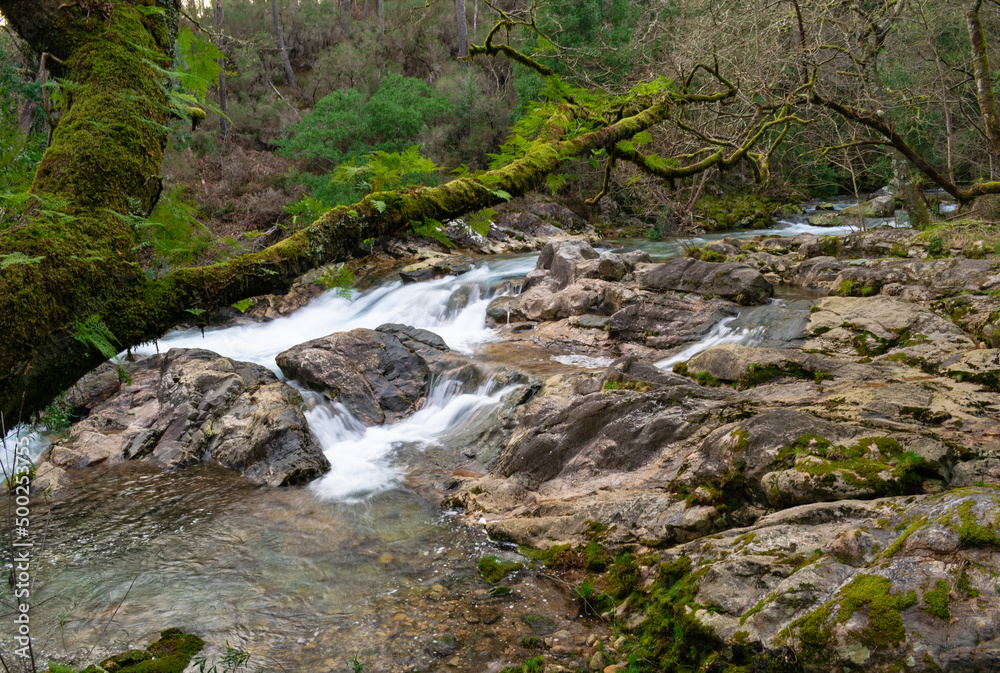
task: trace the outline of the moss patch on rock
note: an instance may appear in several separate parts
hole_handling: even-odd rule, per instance
[[[179,629],[174,628],[163,631],[159,640],[153,643],[145,650],[131,650],[105,659],[99,665],[86,668],[82,673],[100,673],[104,671],[108,673],[181,673],[186,669],[192,658],[196,654],[204,647],[204,641],[197,636],[183,632]]]
[[[494,557],[489,556],[481,559],[478,563],[478,569],[481,576],[484,580],[492,584],[498,583],[503,580],[510,574],[524,567],[524,564],[519,562],[502,561]]]

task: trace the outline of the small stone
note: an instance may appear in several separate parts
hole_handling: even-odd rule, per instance
[[[609,665],[607,658],[603,652],[598,651],[591,658],[589,664],[590,670],[598,671],[602,671],[605,667]]]
[[[615,650],[619,650],[626,644],[627,640],[625,636],[621,636],[614,641],[613,646]]]
[[[520,619],[522,623],[526,625],[534,634],[542,636],[549,635],[555,632],[556,628],[555,623],[552,619],[542,615],[532,614],[523,614]]]
[[[591,646],[591,647],[597,642],[598,638],[595,634],[590,634],[587,639],[586,642],[587,646]]]
[[[612,664],[604,668],[604,673],[617,673],[622,667],[616,664]]]
[[[553,647],[554,643],[554,639],[550,637],[549,638],[545,638],[543,641],[546,647],[551,648]]]
[[[503,613],[497,607],[485,607],[479,610],[479,617],[483,624],[489,625],[494,623],[501,619]]]

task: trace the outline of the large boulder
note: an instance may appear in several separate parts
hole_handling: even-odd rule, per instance
[[[558,291],[574,283],[577,278],[577,266],[588,260],[598,259],[599,255],[587,242],[575,239],[557,239],[546,244],[541,253],[536,264],[536,269],[529,273],[525,281],[525,288],[544,286],[553,291]]]
[[[935,368],[952,355],[976,348],[975,341],[953,323],[945,320],[924,306],[880,295],[866,298],[846,297],[828,297],[817,301],[810,316],[807,332],[813,337],[805,347],[848,356],[882,358]]]
[[[299,393],[261,365],[233,360],[201,349],[174,349],[128,365],[127,372],[131,380],[90,411],[90,416],[70,428],[68,438],[57,440],[42,456],[42,463],[62,468],[83,467],[104,462],[145,459],[173,468],[211,460],[241,472],[257,483],[278,486],[310,481],[329,469],[328,461],[307,426]]]
[[[890,195],[880,195],[861,203],[843,208],[839,213],[846,217],[858,217],[870,219],[875,218],[892,218],[895,212],[894,198]]]
[[[612,315],[609,325],[609,336],[614,340],[639,342],[651,347],[665,349],[696,340],[736,308],[726,302],[693,296],[683,297],[673,293],[643,295],[638,301],[619,310]]]
[[[668,290],[714,296],[731,300],[744,305],[760,304],[773,294],[773,286],[755,269],[742,263],[713,263],[682,257],[659,264],[641,266],[636,269],[636,278],[641,288],[659,291]]]
[[[669,596],[665,607],[634,599],[620,616],[638,637],[670,632],[674,624],[705,639],[719,639],[712,651],[723,651],[729,646],[771,652],[774,659],[793,661],[805,671],[989,671],[996,665],[1000,614],[1000,601],[993,585],[1000,566],[995,552],[998,490],[984,487],[933,495],[805,505],[769,514],[750,527],[735,529],[677,547],[661,555],[661,576],[667,590],[677,580],[694,593],[675,609]]]
[[[343,405],[363,424],[371,426],[398,421],[419,409],[435,374],[465,368],[471,376],[475,373],[466,360],[451,352],[440,337],[430,332],[402,325],[388,324],[374,330],[361,328],[312,340],[282,352],[275,359],[285,375]]]

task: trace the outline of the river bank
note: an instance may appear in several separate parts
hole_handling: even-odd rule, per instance
[[[993,610],[984,587],[991,562],[961,538],[962,527],[991,529],[997,418],[995,387],[996,259],[969,259],[903,229],[851,234],[792,221],[773,232],[752,232],[691,247],[672,242],[551,242],[537,255],[470,261],[466,271],[435,263],[421,282],[388,281],[349,301],[328,292],[297,310],[169,335],[157,349],[208,349],[215,375],[179,375],[184,395],[165,406],[161,379],[113,389],[46,457],[66,479],[52,503],[56,557],[41,581],[74,597],[59,631],[76,634],[53,649],[65,653],[92,635],[137,572],[142,577],[115,622],[133,640],[181,620],[209,642],[239,644],[268,665],[327,671],[366,651],[372,670],[476,670],[501,668],[541,652],[552,668],[623,664],[631,657],[660,665],[684,663],[680,651],[696,644],[697,662],[729,646],[729,665],[759,657],[804,656],[817,640],[843,649],[845,665],[877,666],[903,655],[947,668],[979,661],[989,650],[971,644],[959,660],[917,646],[931,638],[969,638],[965,623],[924,620],[938,582],[955,580],[981,596],[974,602],[945,597],[949,609]],[[291,427],[307,424],[331,470],[305,488],[263,489],[213,463],[226,460],[191,432],[148,434],[156,419],[175,418],[215,439],[235,408],[230,401],[197,417],[167,409],[205,408],[203,401],[257,394],[284,379],[299,381],[285,392]],[[869,640],[872,601],[851,598],[858,583],[899,598],[902,628]],[[486,555],[533,565],[494,585],[480,577],[475,563]],[[78,440],[85,427],[112,447],[84,470],[57,453],[88,455],[95,444]],[[930,555],[906,541],[917,533],[948,536],[953,524],[959,541]],[[123,395],[160,405],[142,414],[110,413]],[[361,364],[359,379],[333,379],[346,365],[318,367],[322,359]],[[611,622],[585,615],[612,609],[626,639],[609,638]],[[163,473],[179,447],[193,466]],[[230,465],[251,477],[268,472],[246,461]],[[244,362],[270,371],[248,382]],[[588,584],[595,593],[582,604],[573,591]],[[465,514],[441,514],[441,500]],[[948,524],[943,511],[965,512]]]

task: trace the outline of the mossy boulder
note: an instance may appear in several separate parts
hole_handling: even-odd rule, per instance
[[[653,585],[630,599],[621,615],[635,644],[645,647],[661,670],[735,670],[725,666],[749,666],[750,656],[765,657],[775,666],[740,670],[797,671],[867,671],[886,673],[902,669],[921,672],[990,670],[997,636],[991,624],[1000,616],[1000,599],[991,588],[1000,564],[995,553],[1000,527],[1000,489],[968,489],[933,496],[895,497],[868,502],[850,501],[803,506],[770,514],[748,528],[734,529],[662,552]]]
[[[204,646],[204,641],[197,636],[183,632],[179,629],[173,628],[162,632],[161,637],[145,650],[132,650],[107,658],[97,666],[90,666],[81,673],[182,673],[187,667],[191,660]]]

